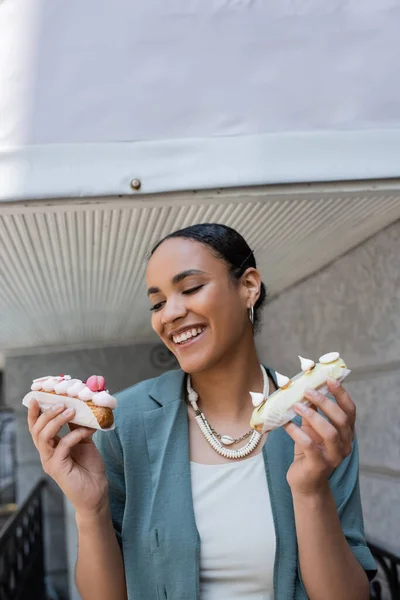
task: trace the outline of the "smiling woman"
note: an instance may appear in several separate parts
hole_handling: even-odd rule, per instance
[[[180,600],[368,600],[368,576],[372,577],[376,567],[365,542],[358,484],[358,450],[354,434],[355,406],[342,385],[328,383],[335,401],[318,392],[305,396],[318,411],[296,404],[297,418],[285,426],[263,434],[249,427],[253,409],[250,390],[267,396],[278,387],[274,371],[260,364],[254,339],[267,294],[252,250],[239,233],[221,224],[200,224],[172,233],[157,244],[148,260],[146,275],[153,329],[178,361],[180,368],[153,380],[143,382],[118,394],[114,431],[95,433],[95,446],[86,435],[73,431],[68,445],[60,443],[55,452],[52,443],[64,421],[62,415],[48,412],[40,416],[35,406],[30,409],[30,427],[47,472],[51,474],[76,507],[79,541],[76,581],[83,600],[167,599]]]
[[[266,300],[266,289],[257,270],[253,252],[240,234],[227,226],[216,224],[204,224],[192,226],[169,235],[153,249],[147,270],[148,294],[152,304],[152,326],[165,344],[176,356],[183,370],[193,374],[211,367],[225,357],[234,344],[243,343],[254,353],[253,332],[260,324],[260,312]]]

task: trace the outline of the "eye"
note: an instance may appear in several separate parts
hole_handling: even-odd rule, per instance
[[[161,302],[156,304],[150,308],[150,311],[156,312],[160,310],[161,309],[163,304],[165,303],[163,302]]]
[[[181,293],[188,295],[192,294],[201,289],[201,288],[205,286],[203,284],[198,286],[197,286],[193,288],[187,289],[189,290],[185,290]]]
[[[188,295],[192,294],[198,291],[203,287],[204,287],[204,283],[195,287],[189,289],[182,292],[183,294]],[[149,309],[151,310],[149,311],[155,312],[159,311],[165,303],[165,300],[161,302],[157,303]]]

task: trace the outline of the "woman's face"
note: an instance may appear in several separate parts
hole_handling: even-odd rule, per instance
[[[220,360],[236,350],[243,337],[252,333],[247,311],[258,297],[260,281],[258,271],[250,270],[249,274],[236,283],[230,276],[226,263],[212,254],[205,246],[195,241],[182,238],[171,238],[161,244],[148,262],[146,277],[149,297],[152,307],[152,327],[164,343],[174,354],[185,372],[197,373],[215,366]]]

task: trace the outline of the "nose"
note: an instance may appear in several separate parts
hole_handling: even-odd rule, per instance
[[[165,325],[173,322],[180,318],[186,317],[187,311],[183,297],[180,298],[171,298],[165,303],[162,315],[162,323]]]

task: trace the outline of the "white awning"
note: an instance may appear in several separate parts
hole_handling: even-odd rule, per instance
[[[240,231],[254,250],[261,274],[273,297],[314,273],[389,224],[400,218],[400,182],[383,182],[379,185],[353,184],[282,186],[206,192],[157,195],[138,198],[112,198],[3,204],[0,210],[0,350],[26,352],[29,348],[52,347],[58,348],[118,345],[158,340],[152,329],[145,283],[146,256],[154,244],[171,231],[195,223],[211,221],[225,223]]]
[[[0,200],[133,194],[129,184],[134,177],[141,181],[140,193],[298,182],[398,177],[400,170],[400,86],[398,78],[400,55],[400,0],[341,1],[246,0],[142,0],[124,1],[72,0],[56,3],[52,0],[3,0],[0,4]]]

